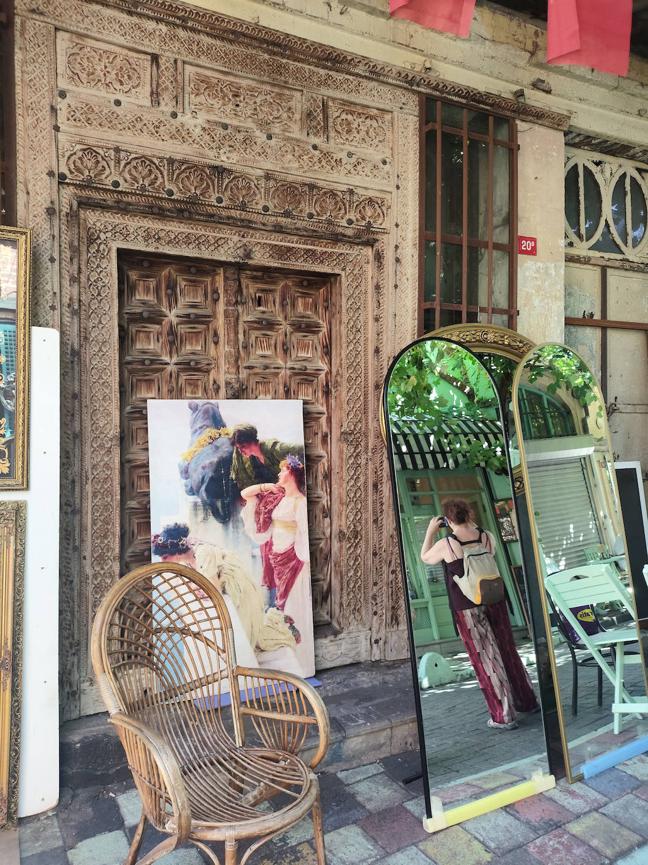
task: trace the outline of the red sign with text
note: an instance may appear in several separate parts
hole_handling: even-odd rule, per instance
[[[522,255],[528,255],[537,256],[537,238],[525,236],[518,236],[518,253]]]

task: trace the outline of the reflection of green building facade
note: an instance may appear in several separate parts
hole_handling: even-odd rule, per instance
[[[0,367],[3,377],[6,380],[8,376],[15,374],[16,368],[16,340],[15,325],[10,323],[0,322],[0,353],[2,360]]]
[[[512,626],[524,626],[525,622],[510,567],[519,565],[519,543],[504,544],[499,534],[492,502],[499,497],[498,483],[501,478],[483,469],[449,470],[399,472],[397,480],[404,538],[407,580],[411,606],[414,614],[414,631],[416,644],[421,653],[431,647],[443,653],[443,643],[458,639],[449,606],[442,565],[428,566],[421,561],[420,552],[429,520],[441,512],[443,499],[459,497],[469,501],[481,526],[492,532],[498,542],[496,553],[498,567],[506,583]],[[502,498],[507,495],[502,489]]]
[[[0,355],[1,359],[0,366],[0,372],[4,385],[16,374],[16,299],[15,294],[0,300]],[[0,412],[6,421],[4,437],[7,438],[14,435],[14,413],[6,409],[4,405],[0,405]]]
[[[562,401],[540,390],[529,387],[520,387],[520,417],[525,439],[540,439],[576,435],[577,430],[570,410]]]

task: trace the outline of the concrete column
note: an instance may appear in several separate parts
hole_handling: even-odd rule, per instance
[[[537,238],[537,256],[518,256],[518,330],[537,343],[564,340],[564,137],[562,132],[523,122],[518,122],[519,149],[518,172],[518,234]]]

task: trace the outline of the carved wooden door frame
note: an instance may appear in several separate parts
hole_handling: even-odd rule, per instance
[[[334,479],[337,535],[330,542],[338,545],[340,571],[332,577],[333,616],[341,631],[316,638],[316,660],[319,668],[369,659],[371,653],[373,572],[383,568],[384,503],[381,498],[384,458],[377,417],[378,403],[373,394],[381,375],[376,348],[385,342],[384,306],[377,302],[382,294],[384,254],[382,238],[359,244],[340,239],[310,238],[218,224],[87,206],[77,208],[73,198],[69,203],[72,216],[63,240],[65,254],[73,256],[68,305],[76,313],[66,319],[65,341],[79,351],[76,375],[64,376],[64,405],[69,413],[63,424],[80,445],[69,452],[71,476],[82,478],[81,488],[70,487],[68,507],[80,514],[78,533],[67,552],[71,579],[77,586],[78,615],[73,625],[79,647],[77,671],[74,657],[61,672],[70,687],[76,675],[81,682],[79,713],[86,714],[101,710],[88,659],[89,629],[98,604],[119,575],[119,516],[120,442],[117,250],[121,249],[186,256],[246,265],[331,275],[337,284],[340,322],[338,363],[332,377],[341,414],[338,438],[340,477]]]

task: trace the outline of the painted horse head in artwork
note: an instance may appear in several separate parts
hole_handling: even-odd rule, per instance
[[[203,505],[219,523],[225,524],[229,522],[236,512],[239,499],[239,492],[231,477],[232,458],[234,449],[230,439],[231,432],[227,429],[217,402],[207,401],[190,401],[188,406],[191,413],[190,426],[190,448],[181,456],[180,473],[185,482],[186,494],[198,497]]]

